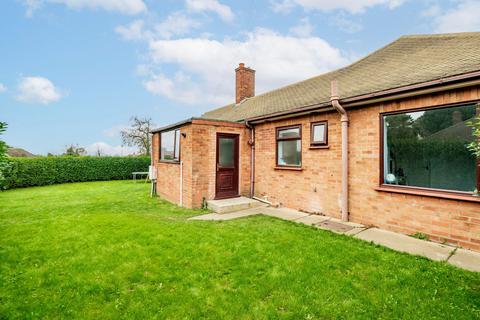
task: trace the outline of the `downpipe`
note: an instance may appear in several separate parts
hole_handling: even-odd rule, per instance
[[[247,121],[245,121],[245,123],[246,127],[250,129],[251,135],[251,141],[250,139],[249,144],[251,147],[251,157],[250,188],[250,198],[254,199],[255,175],[255,128]]]
[[[342,147],[342,180],[341,203],[341,215],[342,221],[348,222],[349,218],[349,201],[348,168],[348,133],[349,119],[348,115],[346,111],[341,105],[339,101],[337,82],[335,79],[331,83],[331,101],[332,105],[335,109],[340,115],[341,127],[341,133],[342,139],[341,143]]]

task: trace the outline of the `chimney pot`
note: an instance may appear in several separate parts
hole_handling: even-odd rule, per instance
[[[239,67],[235,69],[236,77],[236,102],[237,104],[243,101],[244,99],[252,97],[255,95],[255,70],[247,67],[246,68],[244,63],[239,63]]]

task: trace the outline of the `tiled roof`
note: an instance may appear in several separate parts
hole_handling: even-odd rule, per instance
[[[237,105],[231,104],[205,113],[203,117],[222,120],[239,121],[246,119],[328,102],[330,98],[330,83],[332,79],[337,79],[340,99],[350,98],[357,96],[429,81],[480,70],[480,32],[449,34],[404,36],[358,61],[346,67],[250,98]]]

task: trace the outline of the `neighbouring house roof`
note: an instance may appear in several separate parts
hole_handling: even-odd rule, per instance
[[[14,148],[12,147],[7,149],[7,155],[11,157],[35,157],[35,155],[31,153],[24,149],[20,148]]]
[[[319,104],[328,103],[330,99],[330,84],[333,79],[338,81],[339,95],[341,100],[401,87],[423,83],[452,76],[471,73],[480,70],[480,32],[431,35],[418,35],[404,36],[358,61],[346,67],[277,89],[245,100],[239,104],[231,104],[205,113],[203,117],[211,119],[218,119],[232,121],[238,121],[292,110]]]
[[[436,132],[430,135],[425,139],[430,140],[434,140],[447,141],[456,140],[464,142],[467,141],[474,141],[473,128],[467,124],[473,120],[473,118],[470,119],[466,120],[458,123]]]

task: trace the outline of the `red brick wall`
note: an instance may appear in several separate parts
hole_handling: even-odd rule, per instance
[[[162,162],[159,161],[160,156],[159,151],[159,143],[160,133],[153,134],[153,154],[154,164],[157,169],[157,192],[159,196],[173,203],[180,204],[180,163]],[[186,125],[180,128],[181,136],[180,147],[180,158],[183,163],[183,205],[187,207],[191,207],[191,199],[192,195],[191,188],[191,171],[190,169],[192,161],[192,154],[191,147],[192,143],[191,130],[191,125]],[[187,134],[183,138],[182,134]]]
[[[457,244],[464,247],[480,251],[480,203],[376,191],[379,184],[380,131],[379,118],[380,112],[417,108],[469,101],[480,99],[480,87],[458,90],[386,103],[380,103],[364,108],[349,111],[350,120],[349,137],[349,155],[350,217],[352,221],[409,234],[420,232],[427,234],[432,240]],[[261,197],[266,195],[268,200],[288,207],[340,217],[341,169],[341,131],[338,113],[331,112],[323,114],[273,122],[256,126],[255,195]],[[302,124],[302,171],[275,170],[275,128],[280,126]],[[328,119],[329,149],[310,149],[310,122]]]
[[[256,148],[255,163],[255,194],[260,197],[267,196],[266,200],[289,207],[306,211],[327,214],[339,217],[338,204],[341,187],[341,129],[338,115],[332,112],[314,116],[298,118],[274,122],[256,126],[255,131],[255,144]],[[282,170],[275,170],[276,143],[275,138],[275,128],[280,126],[295,125],[302,124],[302,171]],[[329,149],[310,149],[310,122],[314,122],[327,119],[329,132]]]
[[[239,141],[239,191],[243,196],[248,196],[250,192],[250,147],[248,143],[250,136],[249,130],[243,127],[239,128],[235,127],[195,124],[194,123],[192,132],[194,136],[193,147],[194,153],[192,170],[193,182],[193,207],[200,207],[204,196],[207,200],[213,199],[215,195],[216,161],[216,132],[240,134]]]
[[[240,134],[239,145],[239,191],[243,196],[248,196],[250,192],[250,147],[248,143],[250,132],[242,125],[222,123],[216,123],[209,121],[195,121],[191,124],[184,125],[180,129],[182,134],[186,133],[186,137],[181,136],[180,155],[183,165],[183,206],[190,208],[197,208],[201,207],[203,199],[210,200],[215,197],[216,155],[216,132]],[[159,162],[159,134],[155,134],[153,140],[153,150],[154,162],[157,169],[157,192],[159,196],[171,202],[180,204],[180,164]]]

